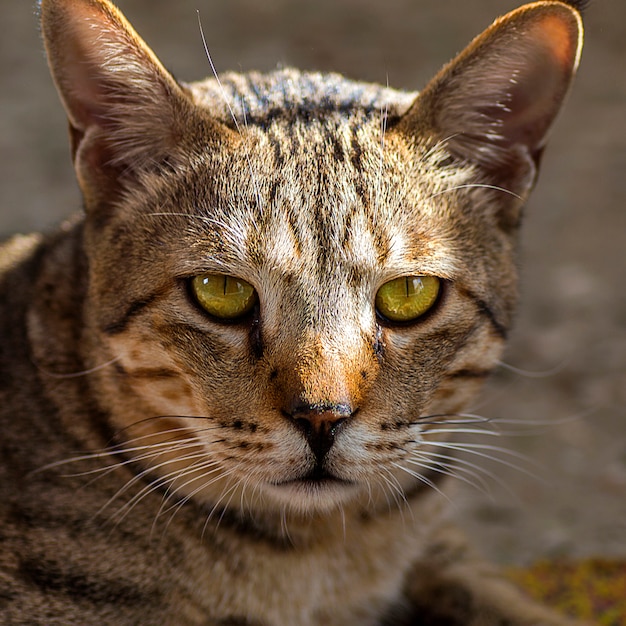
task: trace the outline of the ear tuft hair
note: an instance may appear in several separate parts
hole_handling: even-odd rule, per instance
[[[481,167],[498,183],[510,185],[512,191],[523,194],[534,181],[537,165],[548,134],[566,96],[577,68],[582,48],[582,24],[579,12],[564,2],[547,0],[528,4],[500,18],[442,70],[425,88],[396,127],[399,132],[420,137],[422,141],[443,142],[450,155]]]
[[[114,197],[123,182],[141,170],[165,162],[175,165],[189,136],[206,136],[207,142],[223,140],[229,131],[195,106],[183,89],[162,65],[121,13],[109,0],[42,0],[40,7],[42,32],[52,74],[69,119],[75,169],[87,208],[101,199]]]

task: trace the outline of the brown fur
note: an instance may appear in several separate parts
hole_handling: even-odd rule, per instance
[[[575,72],[583,36],[578,11],[561,2],[535,2],[500,19],[436,76],[419,96],[327,75],[281,70],[268,75],[233,74],[188,85],[176,83],[108,0],[42,0],[42,26],[51,69],[68,114],[74,162],[86,212],[48,237],[15,238],[1,249],[0,472],[0,615],[4,624],[258,624],[276,626],[419,624],[508,625],[567,624],[566,620],[531,602],[478,560],[446,522],[437,484],[456,467],[445,439],[499,358],[516,304],[516,235],[523,204],[532,186],[547,134]],[[438,276],[443,289],[433,309],[410,323],[390,323],[373,309],[377,290],[399,276]],[[252,314],[230,323],[211,318],[192,297],[189,281],[208,272],[237,277],[256,288],[258,304]]]

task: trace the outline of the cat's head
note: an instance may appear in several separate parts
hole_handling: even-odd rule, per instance
[[[516,297],[516,234],[522,206],[533,183],[546,135],[568,90],[580,53],[582,34],[579,12],[561,2],[536,2],[499,19],[435,77],[418,96],[323,75],[284,70],[267,75],[232,75],[191,85],[177,84],[113,6],[105,0],[42,0],[43,31],[53,74],[69,116],[74,162],[86,205],[85,248],[89,271],[86,309],[91,365],[111,364],[98,370],[102,403],[138,463],[149,466],[165,488],[217,506],[288,507],[303,511],[330,509],[361,495],[373,500],[426,483],[430,472],[445,467],[446,452],[436,447],[497,363],[512,318]]]

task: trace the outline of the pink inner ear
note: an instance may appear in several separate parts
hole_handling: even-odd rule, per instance
[[[573,60],[575,65],[578,61],[575,48],[578,42],[577,33],[573,33],[566,22],[555,16],[547,16],[540,21],[536,26],[537,34],[537,38],[541,38],[545,41],[546,47],[551,49],[552,55],[555,61],[561,65],[564,72],[570,72]]]
[[[576,69],[582,41],[582,31],[579,15],[566,5],[556,2],[537,2],[514,11],[498,20],[440,72],[426,87],[398,126],[400,132],[432,133],[446,144],[451,153],[495,172],[520,168],[525,171],[532,168],[545,143],[546,136],[563,102]]]
[[[61,81],[67,86],[64,99],[70,116],[80,129],[84,129],[96,122],[103,112],[104,98],[100,81],[99,60],[94,58],[80,37],[72,33],[64,51],[66,59],[65,65],[61,70]]]
[[[57,21],[59,27],[52,40],[48,54],[55,77],[72,124],[83,131],[93,124],[98,122],[106,111],[107,89],[107,72],[102,70],[110,61],[110,56],[119,44],[121,36],[109,23],[110,18],[105,12],[85,9],[90,7],[80,5],[75,9],[68,10],[63,21]]]
[[[510,110],[503,117],[502,133],[508,144],[519,143],[527,145],[531,151],[539,149],[568,88],[572,72],[577,60],[576,55],[577,33],[573,33],[568,24],[561,18],[549,15],[535,23],[527,34],[528,44],[523,47],[523,63],[512,79],[513,85],[507,105]]]
[[[119,118],[132,113],[132,104],[137,109],[154,103],[159,97],[163,98],[168,86],[175,91],[175,83],[120,13],[113,7],[103,2],[75,2],[71,0],[58,0],[54,3],[44,4],[42,26],[52,72],[72,123],[78,129],[84,131],[91,126],[110,123],[111,118]]]

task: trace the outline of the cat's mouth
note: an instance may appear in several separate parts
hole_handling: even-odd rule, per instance
[[[300,476],[286,480],[272,482],[272,486],[281,488],[302,490],[303,489],[311,493],[320,493],[320,491],[330,490],[349,487],[354,487],[355,483],[335,475],[327,470],[320,468],[315,468],[309,472]]]
[[[283,510],[285,506],[299,513],[327,512],[345,504],[359,492],[358,483],[344,479],[325,470],[314,470],[304,474],[284,480],[274,480],[268,484],[268,494]]]
[[[286,480],[272,482],[272,491],[274,496],[278,501],[295,508],[300,511],[326,511],[334,508],[344,503],[355,495],[356,483],[339,477],[325,470],[314,470],[306,474]]]
[[[279,481],[273,484],[276,486],[311,485],[323,486],[328,485],[353,485],[354,483],[339,477],[331,473],[324,469],[315,468],[315,469],[302,476],[284,481]]]

